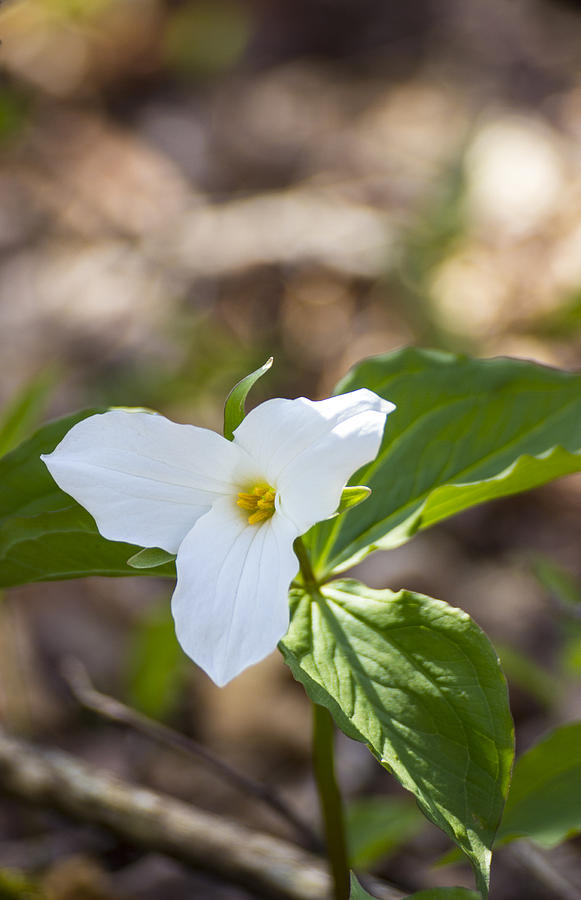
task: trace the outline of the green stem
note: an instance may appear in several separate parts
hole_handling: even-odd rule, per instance
[[[335,776],[334,757],[334,727],[332,718],[327,708],[313,703],[313,766],[324,826],[327,853],[334,885],[334,900],[349,900],[350,890],[349,868],[342,800]],[[294,543],[294,549],[299,562],[303,585],[313,593],[318,593],[319,586],[312,568],[308,552],[301,538],[297,538]]]
[[[301,574],[305,587],[318,587],[318,583],[314,574],[313,571],[308,553],[303,541],[299,536],[294,542],[294,550],[299,562]]]
[[[334,771],[334,728],[332,718],[327,708],[313,703],[313,766],[323,819],[328,856],[334,885],[334,900],[348,900],[350,892],[349,879],[349,870],[342,802]]]

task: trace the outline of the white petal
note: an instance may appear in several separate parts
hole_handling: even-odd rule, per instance
[[[218,685],[222,686],[246,668],[272,652],[287,630],[289,621],[288,592],[289,584],[298,571],[298,562],[291,545],[298,533],[289,521],[277,514],[260,525],[249,525],[245,516],[232,500],[223,498],[199,520],[180,546],[176,562],[178,579],[172,601],[177,637],[184,650]]]
[[[148,547],[158,547],[175,553],[187,533],[218,497],[235,494],[240,475],[251,467],[244,451],[214,432],[189,425],[181,425],[155,414],[114,410],[82,420],[69,431],[53,453],[42,457],[56,483],[90,512],[104,537]]]
[[[376,456],[380,446],[387,416],[395,406],[369,390],[361,389],[317,402],[302,398],[292,400],[276,399],[265,402],[248,414],[235,433],[235,442],[244,448],[262,468],[265,478],[277,491],[280,512],[292,520],[301,534],[315,523],[333,514],[338,505],[343,488],[353,473]]]

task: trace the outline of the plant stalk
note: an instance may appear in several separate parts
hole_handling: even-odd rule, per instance
[[[300,571],[305,588],[318,588],[318,583],[313,571],[307,550],[301,537],[294,541],[293,547],[299,562]]]
[[[334,900],[349,900],[350,889],[349,880],[349,869],[342,801],[335,775],[334,756],[334,727],[332,718],[327,708],[313,703],[313,766],[323,820],[328,858],[334,886]]]

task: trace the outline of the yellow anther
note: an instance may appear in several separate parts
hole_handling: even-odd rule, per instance
[[[237,504],[243,508],[248,509],[254,509],[256,502],[256,497],[252,494],[241,492],[238,495]]]
[[[276,491],[267,484],[260,484],[253,487],[251,492],[243,491],[238,493],[237,505],[250,513],[248,520],[249,524],[257,524],[270,518],[275,513],[275,503]]]
[[[248,517],[249,524],[256,524],[267,519],[271,517],[274,511],[259,510]]]

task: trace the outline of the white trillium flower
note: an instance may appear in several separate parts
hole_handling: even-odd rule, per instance
[[[315,524],[336,512],[344,486],[353,473],[377,456],[387,416],[395,407],[366,388],[321,401],[272,399],[252,410],[234,432],[233,441],[198,426],[177,424],[155,413],[114,410],[77,422],[51,454],[41,457],[58,485],[91,513],[103,538],[157,548],[176,554],[177,584],[171,601],[177,636],[185,652],[220,686],[270,653],[287,631],[289,622],[288,589],[299,568],[292,542]]]

